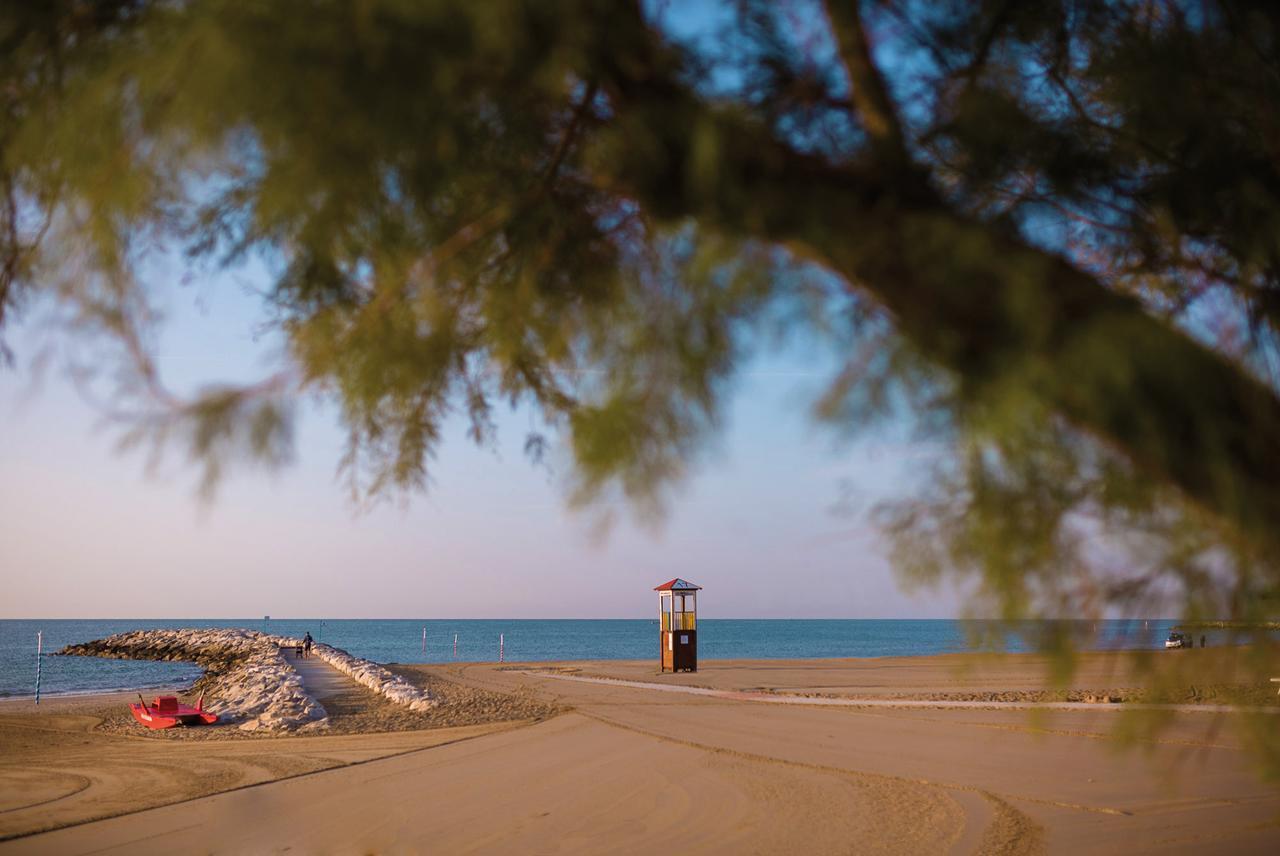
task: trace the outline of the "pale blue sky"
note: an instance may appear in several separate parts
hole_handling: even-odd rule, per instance
[[[705,585],[704,613],[714,617],[942,617],[956,613],[954,595],[901,593],[887,564],[884,546],[864,517],[832,510],[851,494],[862,511],[919,467],[921,450],[878,435],[841,448],[807,416],[809,406],[827,375],[815,353],[772,354],[748,364],[732,398],[725,430],[682,485],[658,529],[638,525],[625,508],[605,541],[593,536],[592,515],[570,512],[564,500],[563,471],[553,453],[550,470],[530,465],[521,451],[529,414],[503,413],[497,452],[472,446],[460,421],[451,425],[433,470],[432,488],[403,507],[389,504],[358,515],[333,473],[343,441],[332,406],[311,400],[299,410],[296,463],[275,475],[243,469],[229,475],[211,506],[196,498],[197,471],[173,454],[150,476],[142,453],[116,453],[116,435],[56,369],[33,387],[29,366],[35,353],[58,338],[30,320],[9,331],[20,366],[0,374],[0,555],[6,584],[0,617],[239,617],[256,615],[359,617],[643,617],[653,612],[652,586],[677,574]],[[167,318],[157,350],[166,379],[180,389],[213,380],[248,380],[270,369],[277,343],[252,335],[260,304],[250,293],[256,272],[206,278],[159,292]],[[156,283],[177,282],[177,270],[156,267],[150,273]]]
[[[312,401],[299,411],[296,463],[278,474],[234,471],[210,506],[196,499],[196,470],[171,456],[158,473],[146,475],[143,454],[115,454],[115,437],[60,373],[52,370],[34,394],[28,366],[50,336],[29,322],[9,331],[20,370],[0,370],[0,563],[5,582],[0,618],[13,617],[580,617],[645,617],[654,612],[653,585],[677,575],[706,586],[701,609],[710,617],[945,617],[957,613],[954,593],[903,594],[889,569],[883,544],[863,515],[832,512],[841,501],[861,512],[921,471],[923,450],[897,437],[874,436],[840,448],[808,418],[808,409],[829,373],[820,355],[796,350],[762,356],[746,366],[729,406],[726,429],[684,482],[657,530],[638,525],[625,511],[604,542],[593,536],[592,516],[566,510],[562,470],[552,454],[551,471],[529,465],[521,451],[529,414],[501,414],[497,453],[470,445],[461,422],[451,425],[433,469],[433,488],[404,507],[390,505],[357,515],[333,473],[343,442],[333,407]],[[148,271],[169,318],[157,351],[167,383],[186,391],[210,381],[249,381],[270,371],[276,342],[253,337],[261,306],[249,292],[265,278],[255,269],[165,288],[183,278],[178,266],[161,264]],[[684,37],[710,30],[721,3],[654,3],[653,10]]]

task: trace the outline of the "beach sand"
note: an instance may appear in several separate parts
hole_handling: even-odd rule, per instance
[[[457,707],[492,707],[486,722],[380,733],[222,740],[179,740],[101,731],[101,714],[127,698],[58,699],[34,712],[29,703],[0,703],[0,836],[0,854],[114,852],[162,849],[207,852],[482,852],[1029,853],[1046,852],[1275,853],[1280,846],[1280,791],[1262,782],[1228,715],[1193,709],[1136,747],[1116,740],[1117,708],[1031,714],[1024,710],[803,707],[664,692],[630,686],[569,681],[542,671],[724,689],[840,696],[1021,693],[1046,690],[1044,663],[1034,656],[1006,655],[835,661],[705,661],[697,674],[659,676],[649,663],[403,666],[396,671],[456,693]],[[1089,655],[1072,687],[1095,690],[1124,685],[1133,675],[1120,656]],[[1214,650],[1179,653],[1199,657],[1211,675],[1218,666]],[[359,699],[348,699],[351,708],[334,716],[360,717]],[[540,715],[501,721],[523,709]]]
[[[1221,647],[1167,652],[1086,652],[1077,654],[1069,682],[1061,687],[1049,679],[1056,661],[1047,655],[990,653],[923,656],[809,660],[720,660],[696,673],[667,674],[660,679],[671,684],[719,689],[840,697],[999,701],[1073,700],[1106,695],[1131,700],[1186,703],[1225,702],[1275,704],[1275,688],[1263,684],[1241,685],[1241,649]],[[600,661],[558,665],[567,673],[647,682],[661,674],[654,663],[643,661]]]

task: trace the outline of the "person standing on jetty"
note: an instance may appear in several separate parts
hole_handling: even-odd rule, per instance
[[[308,630],[308,632],[304,635],[303,644],[303,654],[304,658],[309,658],[313,644],[313,640]]]

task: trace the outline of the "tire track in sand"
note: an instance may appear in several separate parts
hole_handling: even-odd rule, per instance
[[[1043,829],[1028,816],[994,793],[971,786],[894,776],[827,765],[796,761],[706,744],[657,732],[577,707],[574,713],[607,725],[664,742],[685,746],[715,755],[732,757],[759,763],[804,770],[851,779],[859,785],[863,794],[896,813],[901,813],[903,798],[920,787],[952,792],[976,794],[988,803],[994,816],[992,821],[978,826],[982,831],[975,852],[999,854],[1038,854],[1044,851]],[[952,852],[971,841],[975,836],[965,834],[966,828],[973,825],[974,807],[953,799],[965,816],[965,825],[951,838]],[[901,834],[906,840],[911,837],[911,829],[902,829]],[[968,852],[967,846],[959,852]]]
[[[1041,826],[1007,801],[1004,796],[972,786],[903,777],[785,759],[702,743],[619,721],[593,710],[593,705],[575,704],[543,684],[537,690],[550,694],[560,704],[570,707],[576,713],[606,725],[661,741],[682,745],[715,755],[738,758],[754,762],[844,777],[863,785],[863,794],[872,795],[880,789],[886,802],[891,802],[888,791],[921,788],[945,791],[964,814],[965,822],[952,838],[950,853],[1038,854],[1044,851],[1044,832]],[[511,692],[512,682],[495,676],[489,664],[446,664],[443,669],[453,680],[493,691]],[[620,689],[641,689],[630,682],[611,680],[581,682]],[[501,671],[513,677],[553,677],[541,672],[509,668]],[[750,703],[751,699],[713,697],[705,700],[729,703]],[[963,797],[954,799],[960,795],[979,798],[977,803]],[[1081,805],[1069,808],[1088,809]]]

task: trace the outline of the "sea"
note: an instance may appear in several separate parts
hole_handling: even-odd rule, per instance
[[[155,620],[109,619],[0,619],[0,697],[33,696],[39,664],[41,694],[76,694],[182,685],[195,680],[201,672],[194,664],[50,656],[62,647],[132,630],[164,628],[242,627],[298,637],[309,631],[313,637],[379,663],[424,663],[498,661],[500,651],[507,662],[657,659],[659,636],[656,619],[328,619],[260,618]],[[1174,619],[1130,619],[1089,622],[1026,622],[1012,626],[973,620],[857,619],[699,619],[698,627],[699,659],[802,659],[930,655],[984,649],[1034,651],[1049,633],[1068,633],[1082,649],[1161,648]],[[37,633],[42,639],[44,656],[37,658]]]

